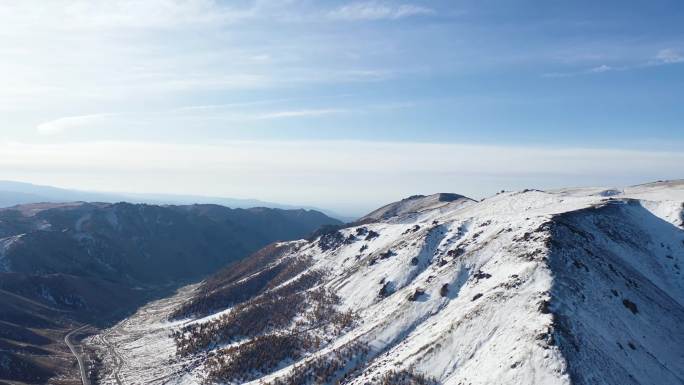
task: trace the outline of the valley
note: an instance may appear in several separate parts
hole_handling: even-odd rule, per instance
[[[29,204],[0,209],[0,347],[0,382],[7,381],[12,384],[79,384],[84,373],[91,383],[93,362],[89,351],[82,351],[81,340],[98,329],[113,325],[132,314],[141,306],[151,301],[170,296],[179,288],[197,281],[216,270],[274,241],[305,237],[322,225],[341,223],[320,213],[308,210],[287,210],[260,208],[232,209],[215,205],[167,206],[121,203],[116,204],[74,202]]]

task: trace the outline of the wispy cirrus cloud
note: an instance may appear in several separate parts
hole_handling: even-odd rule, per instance
[[[342,113],[347,111],[343,109],[334,109],[312,109],[296,110],[276,111],[253,115],[252,118],[257,120],[270,119],[291,118],[314,117]]]
[[[581,75],[597,74],[615,71],[620,71],[635,70],[657,66],[670,65],[675,64],[684,63],[684,54],[679,50],[671,48],[666,48],[658,51],[652,58],[640,61],[641,62],[616,65],[611,65],[603,64],[589,68],[574,71],[562,72],[554,72],[542,74],[542,77],[555,78],[569,77]]]
[[[610,71],[615,69],[615,68],[604,64],[596,67],[594,67],[588,70],[591,73],[598,73]]]
[[[74,116],[63,117],[41,123],[36,128],[40,134],[49,135],[61,134],[74,129],[82,129],[100,125],[110,117],[117,115],[113,113],[101,113],[99,114],[94,114]]]
[[[180,112],[190,112],[194,111],[201,112],[205,111],[209,112],[214,111],[218,111],[226,109],[231,109],[273,104],[278,103],[285,102],[293,100],[292,98],[284,98],[280,99],[269,99],[252,101],[240,102],[216,104],[193,105],[180,107],[174,110]]]
[[[297,109],[267,110],[254,110],[249,112],[237,111],[232,107],[228,106],[197,106],[199,107],[184,108],[173,110],[168,112],[175,113],[180,113],[183,117],[201,121],[204,120],[210,121],[215,120],[221,120],[229,122],[253,122],[270,120],[289,119],[304,119],[316,117],[326,117],[332,115],[348,113],[362,112],[343,108],[319,108]],[[160,115],[166,115],[163,111]]]
[[[321,19],[332,25],[328,14],[334,6],[287,0],[250,0],[231,2],[208,0],[152,0],[144,2],[125,0],[57,0],[47,3],[36,0],[21,2],[0,2],[0,34],[8,41],[0,50],[0,111],[43,110],[58,111],[65,117],[75,104],[87,110],[98,110],[103,103],[117,102],[121,111],[131,111],[124,104],[150,103],[154,99],[161,104],[176,97],[185,99],[210,94],[206,99],[221,105],[221,93],[236,99],[233,93],[274,89],[294,89],[302,86],[325,87],[331,84],[341,84],[379,82],[413,75],[406,64],[391,64],[362,55],[352,58],[348,54],[371,49],[364,46],[386,45],[384,36],[381,43],[362,41],[334,31],[317,34]],[[347,10],[351,18],[352,9],[360,10],[368,17],[400,18],[427,11],[420,7],[377,2],[358,5]],[[56,50],[52,47],[78,44],[79,50]],[[388,50],[377,56],[393,55],[397,51]],[[161,37],[168,32],[175,37],[170,40]]]
[[[256,3],[242,7],[238,7],[209,0],[149,0],[144,2],[111,0],[73,0],[42,3],[38,5],[29,1],[0,4],[0,17],[22,15],[22,17],[9,17],[0,30],[6,29],[11,30],[36,27],[57,30],[88,30],[93,31],[110,29],[161,29],[176,28],[180,26],[207,25],[218,25],[238,22],[256,17],[263,12]]]
[[[391,2],[377,1],[367,1],[363,2],[355,2],[340,7],[330,12],[329,15],[331,18],[351,21],[370,20],[380,20],[384,19],[395,20],[418,15],[428,15],[434,13],[433,9],[421,6],[410,4],[399,4]]]
[[[684,53],[678,50],[670,48],[666,48],[668,49],[663,49],[658,52],[655,58],[657,63],[664,64],[671,64],[680,63],[684,62]]]
[[[180,117],[209,122],[217,119],[229,122],[251,122],[284,119],[302,119],[354,112],[355,111],[343,108],[317,108],[270,110],[253,110],[249,112],[235,111],[244,107],[250,108],[262,104],[278,103],[278,100],[260,102],[227,104],[223,105],[209,105],[182,107],[174,109],[131,113],[106,113],[79,115],[62,117],[40,123],[36,127],[37,132],[42,135],[66,135],[75,131],[91,130],[101,130],[123,124],[127,126],[142,124],[164,126],[170,117]]]

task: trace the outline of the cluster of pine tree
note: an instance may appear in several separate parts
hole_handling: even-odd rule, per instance
[[[232,265],[209,278],[199,287],[191,300],[178,307],[170,317],[176,319],[193,316],[205,316],[219,310],[244,302],[278,284],[294,277],[310,266],[310,257],[306,256],[286,259],[278,262],[278,258],[288,252],[292,251],[290,246],[281,246],[274,243],[248,258]]]
[[[247,300],[262,291],[269,281],[279,274],[283,267],[275,266],[263,270],[255,274],[248,279],[242,280],[224,287],[219,290],[204,294],[200,293],[196,294],[192,299],[175,310],[171,317],[176,319],[194,316],[201,316],[209,314],[217,310],[227,308],[237,303],[243,302]]]
[[[323,355],[294,366],[293,370],[286,375],[276,379],[268,385],[292,385],[315,384],[327,384],[332,383],[341,384],[345,382],[348,374],[357,366],[363,362],[369,351],[368,344],[357,341],[353,341],[325,355]]]
[[[437,385],[439,384],[437,380],[414,372],[413,370],[402,370],[398,371],[392,370],[385,373],[380,379],[372,381],[372,385]]]
[[[298,306],[293,306],[291,302],[283,302],[284,298],[280,297],[281,302],[287,309],[281,307],[277,309],[269,308],[260,314],[264,317],[271,317],[269,322],[263,322],[266,326],[251,324],[251,326],[260,333],[252,335],[252,339],[230,347],[210,352],[206,366],[209,382],[241,382],[256,378],[260,375],[272,372],[282,363],[289,360],[297,361],[306,354],[321,348],[331,341],[333,337],[342,333],[354,323],[356,316],[352,311],[341,312],[335,308],[340,302],[340,298],[328,289],[316,288],[315,289],[298,291],[289,295],[299,297]],[[275,325],[272,321],[272,315],[275,311],[282,315],[285,311],[292,322],[287,325],[283,324]],[[183,345],[178,345],[180,354],[184,354],[181,350]],[[237,316],[240,312],[230,312]],[[290,284],[280,288],[292,287]],[[240,337],[248,336],[241,333]]]
[[[255,373],[267,373],[273,370],[283,361],[287,359],[298,360],[308,350],[313,346],[314,341],[307,334],[286,333],[288,334],[274,334],[259,336],[249,341],[211,354],[205,364],[205,368],[208,372],[207,383],[212,384],[218,382],[244,382],[254,379]]]
[[[232,342],[242,338],[249,338],[257,336],[269,330],[283,328],[289,325],[295,316],[303,312],[304,296],[300,294],[296,294],[283,298],[271,296],[256,303],[249,302],[238,305],[231,311],[215,320],[203,323],[195,324],[185,327],[175,334],[177,350],[180,355],[188,354],[209,348],[216,343]]]
[[[257,336],[271,330],[283,328],[289,326],[297,315],[304,313],[306,306],[306,299],[305,290],[315,285],[320,281],[321,273],[313,270],[301,275],[292,282],[236,305],[232,310],[211,321],[188,325],[175,332],[174,336],[178,354],[185,355],[209,348],[214,344],[233,341],[239,338],[247,338]]]

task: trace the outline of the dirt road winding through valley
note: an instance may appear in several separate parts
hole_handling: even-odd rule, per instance
[[[83,385],[91,385],[90,381],[86,372],[85,363],[84,364],[83,354],[78,352],[77,346],[75,346],[71,340],[72,336],[88,327],[88,325],[84,325],[71,331],[65,335],[64,340],[65,343],[69,348],[71,352],[76,358],[78,362],[81,379]]]

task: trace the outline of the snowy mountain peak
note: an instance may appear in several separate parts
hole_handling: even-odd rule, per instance
[[[410,214],[414,214],[437,209],[454,208],[476,201],[461,195],[450,193],[438,193],[426,196],[422,195],[415,195],[396,202],[391,203],[380,208],[370,213],[358,220],[358,222],[365,223],[374,222]]]
[[[232,383],[303,384],[341,383],[360,384],[676,384],[684,381],[684,280],[680,271],[684,263],[683,204],[681,184],[665,183],[624,189],[610,194],[599,193],[610,189],[568,189],[549,192],[534,190],[502,193],[479,202],[462,197],[416,197],[388,205],[365,217],[365,223],[326,232],[315,239],[275,244],[167,302],[154,304],[159,323],[150,329],[151,318],[145,309],[114,329],[124,353],[137,359],[136,382],[158,384],[160,360],[175,363],[165,366],[166,376],[180,376],[180,383]],[[141,357],[139,342],[130,335],[140,328],[162,354]]]

